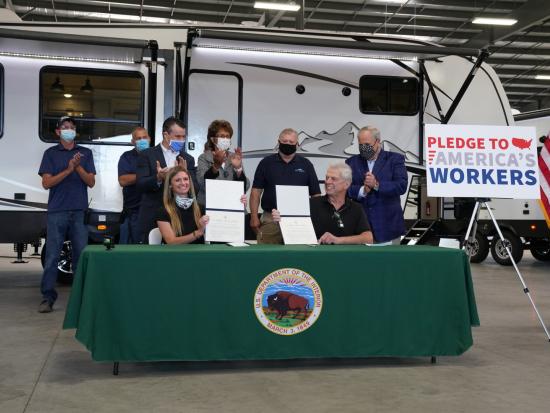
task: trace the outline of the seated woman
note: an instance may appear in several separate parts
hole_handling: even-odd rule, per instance
[[[241,181],[245,182],[245,193],[248,189],[250,184],[248,179],[245,175],[242,165],[242,152],[240,148],[236,148],[234,152],[229,151],[233,129],[230,123],[225,120],[215,120],[209,125],[207,135],[207,140],[203,154],[199,156],[197,164],[197,178],[200,188],[197,197],[199,204],[205,205],[205,179],[215,179]]]
[[[174,167],[169,170],[166,176],[163,197],[163,202],[164,206],[160,209],[157,218],[157,225],[166,244],[199,244],[204,243],[204,232],[209,220],[208,216],[204,215],[204,211],[196,201],[192,180],[187,170],[181,167]]]

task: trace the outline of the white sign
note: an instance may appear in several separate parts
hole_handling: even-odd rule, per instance
[[[539,199],[540,195],[537,156],[536,129],[532,127],[521,127],[466,125],[442,125],[430,124],[425,126],[425,146],[427,185],[428,196],[439,197],[459,197]]]

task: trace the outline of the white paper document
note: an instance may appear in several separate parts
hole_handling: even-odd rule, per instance
[[[205,236],[205,241],[212,242],[223,242],[244,243],[244,224],[245,216],[244,207],[240,200],[241,197],[244,192],[244,182],[240,181],[210,180],[208,178],[205,182],[206,198],[206,213],[209,217],[209,221],[206,227]]]
[[[244,188],[244,182],[240,181],[232,181],[205,179],[206,205],[206,209],[221,209],[237,211],[244,211],[244,207],[240,200],[241,196],[245,193]]]
[[[305,186],[276,185],[276,192],[277,210],[280,212],[281,216],[310,216],[309,199],[309,188]]]
[[[310,216],[307,217],[281,217],[280,226],[285,245],[289,245],[318,244],[317,239]]]
[[[244,243],[244,212],[210,210],[206,210],[206,212],[209,217],[209,221],[206,227],[205,236],[205,241],[216,242],[221,242]]]

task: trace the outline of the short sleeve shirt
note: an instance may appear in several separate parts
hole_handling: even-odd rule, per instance
[[[312,163],[307,159],[299,155],[295,155],[293,159],[287,163],[277,153],[266,157],[261,160],[256,170],[253,183],[253,188],[263,189],[263,193],[261,201],[261,206],[264,211],[270,211],[277,208],[276,199],[276,185],[285,185],[308,186],[310,196],[320,194],[320,188],[318,179]]]
[[[183,235],[187,235],[198,229],[194,217],[194,213],[192,207],[185,209],[177,207],[178,214],[181,222]],[[162,206],[158,211],[156,221],[168,222],[169,223],[171,222],[170,217],[164,206]],[[194,244],[204,244],[204,237],[200,237],[192,242]],[[201,206],[201,214],[204,214],[204,210]]]
[[[55,186],[49,189],[48,208],[48,212],[53,212],[73,210],[85,210],[88,206],[88,197],[87,186],[75,170]],[[55,176],[67,168],[70,160],[79,152],[82,156],[80,162],[80,164],[86,172],[96,174],[92,152],[90,149],[77,145],[70,150],[65,149],[61,143],[47,149],[44,153],[38,173],[39,175],[48,174]]]
[[[118,176],[132,174],[136,174],[137,168],[137,162],[139,155],[135,148],[123,153],[120,158],[118,164]],[[123,207],[125,210],[138,208],[140,203],[141,194],[137,190],[137,186],[134,184],[123,187],[122,191],[123,193]]]
[[[317,238],[320,238],[326,231],[338,237],[358,235],[366,231],[370,231],[370,227],[366,216],[361,204],[347,198],[343,206],[337,212],[326,196],[310,198],[310,209],[311,217]]]

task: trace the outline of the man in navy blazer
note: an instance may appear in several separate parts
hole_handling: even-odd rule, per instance
[[[141,195],[141,201],[138,216],[138,221],[141,232],[141,239],[143,243],[148,243],[148,233],[157,226],[156,219],[158,213],[163,204],[164,179],[170,167],[179,166],[186,168],[191,176],[196,194],[199,189],[196,177],[196,168],[194,158],[185,152],[186,125],[175,117],[170,117],[163,122],[163,137],[161,143],[140,153],[137,164],[136,179],[136,186]]]
[[[400,197],[407,189],[408,178],[403,155],[382,150],[380,132],[376,127],[368,126],[363,128],[358,132],[359,154],[351,157],[345,161],[353,169],[352,184],[348,190],[348,195],[362,204],[373,232],[375,243],[389,242],[399,243],[400,238],[405,232],[405,227]]]

